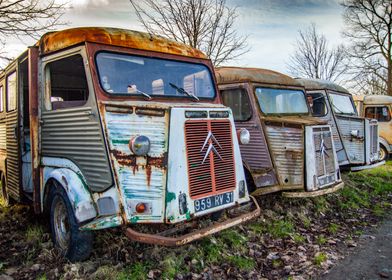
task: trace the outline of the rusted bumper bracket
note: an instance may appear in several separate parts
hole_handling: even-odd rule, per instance
[[[385,164],[385,160],[383,161],[381,161],[373,164],[367,165],[357,166],[353,166],[349,169],[352,171],[358,171],[374,168]]]
[[[129,239],[139,242],[144,243],[151,244],[174,247],[175,246],[180,246],[213,234],[228,228],[241,224],[259,216],[261,212],[259,205],[254,197],[250,196],[254,203],[256,207],[253,211],[220,223],[215,224],[203,229],[198,230],[178,237],[167,237],[158,235],[141,233],[129,228],[126,229],[126,234]]]
[[[284,192],[281,194],[285,197],[294,198],[303,198],[314,197],[331,193],[335,192],[340,189],[344,187],[344,182],[341,182],[336,185],[332,187],[330,187],[316,191],[306,192],[307,191],[295,192]]]

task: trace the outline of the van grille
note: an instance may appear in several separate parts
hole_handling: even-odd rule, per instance
[[[327,185],[335,181],[335,155],[333,151],[332,133],[329,127],[313,127],[313,138],[315,147],[316,169],[319,186]]]
[[[370,148],[371,158],[376,158],[378,157],[374,157],[378,155],[378,147],[379,143],[378,138],[378,123],[375,121],[371,121],[370,124]]]
[[[204,120],[202,121],[186,121],[185,126],[185,135],[189,177],[189,190],[191,198],[194,199],[220,193],[226,192],[234,189],[236,181],[235,176],[235,165],[234,161],[231,125],[230,120]],[[217,154],[211,150],[205,159],[210,144],[216,149]],[[207,138],[207,143],[203,150],[202,148]]]

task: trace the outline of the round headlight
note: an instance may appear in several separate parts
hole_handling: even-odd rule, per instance
[[[250,134],[248,130],[244,128],[240,129],[240,130],[238,134],[239,138],[239,142],[242,144],[249,144],[250,140]]]
[[[140,156],[146,156],[150,149],[150,141],[148,137],[141,135],[132,138],[129,144],[131,150],[135,155]]]

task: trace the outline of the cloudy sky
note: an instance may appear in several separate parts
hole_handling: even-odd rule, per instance
[[[337,0],[226,0],[228,5],[237,7],[238,16],[236,24],[239,34],[249,36],[248,42],[251,50],[238,60],[230,63],[231,65],[266,68],[286,73],[289,56],[293,51],[295,41],[298,35],[298,30],[305,28],[314,22],[317,27],[327,38],[332,46],[342,42],[341,32],[343,28],[342,11]],[[139,24],[135,14],[128,0],[71,0],[72,8],[69,8],[64,16],[63,20],[68,22],[70,27],[75,26],[99,26],[118,27],[143,31],[143,27]],[[25,49],[26,45],[32,44],[33,40],[25,39],[22,43],[16,40],[7,40],[7,49],[16,56]],[[61,1],[70,1],[66,0],[57,0]]]

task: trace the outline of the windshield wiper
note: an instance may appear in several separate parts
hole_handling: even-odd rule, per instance
[[[172,83],[169,83],[169,85],[175,89],[180,93],[185,94],[190,97],[194,98],[195,100],[199,101],[199,98],[193,94],[190,93],[186,91],[182,88],[181,88],[176,85]]]
[[[135,91],[137,92],[135,93],[139,93],[141,94],[149,100],[153,99],[152,98],[151,95],[148,94],[140,90],[135,87],[131,86],[133,85],[128,85],[128,88],[130,88]]]

